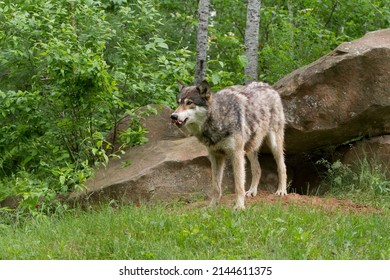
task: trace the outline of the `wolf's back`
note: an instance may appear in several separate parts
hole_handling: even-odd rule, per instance
[[[271,126],[277,129],[284,129],[284,119],[283,110],[279,94],[266,83],[254,82],[246,86],[233,86],[225,88],[213,94],[211,105],[208,109],[208,116],[203,126],[203,132],[204,142],[208,144],[214,144],[231,135],[239,134],[243,136],[244,142],[250,141],[251,138],[255,136],[258,131],[268,131]]]

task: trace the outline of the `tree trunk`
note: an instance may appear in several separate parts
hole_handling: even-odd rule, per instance
[[[196,66],[195,71],[195,84],[199,86],[205,78],[206,67],[207,51],[207,41],[208,24],[210,0],[200,0],[198,9],[199,15],[198,21],[197,42]]]
[[[290,37],[291,45],[293,45],[294,41],[294,30],[295,26],[294,19],[293,7],[292,0],[288,0],[287,3],[289,17],[290,27]]]
[[[245,34],[245,54],[248,60],[247,64],[245,68],[246,84],[247,84],[258,79],[258,63],[259,31],[259,24],[260,16],[259,16],[261,1],[259,0],[248,0],[247,9],[246,31]]]

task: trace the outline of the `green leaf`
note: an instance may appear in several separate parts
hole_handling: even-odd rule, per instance
[[[247,59],[246,55],[238,55],[237,57],[237,61],[242,68],[245,68],[248,63],[248,59]]]
[[[59,178],[59,180],[61,185],[65,185],[65,183],[66,179],[64,175],[61,175]]]
[[[163,42],[160,42],[159,41],[158,46],[165,49],[169,49],[169,48],[167,44]]]
[[[211,78],[212,82],[214,85],[218,85],[220,81],[221,78],[219,74],[215,73],[213,73]]]

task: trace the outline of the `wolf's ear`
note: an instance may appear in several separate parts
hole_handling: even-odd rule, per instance
[[[197,86],[197,90],[198,90],[202,98],[204,98],[207,102],[210,99],[211,95],[211,89],[209,83],[205,80],[204,80],[200,83],[201,84]]]
[[[187,86],[182,82],[179,80],[177,80],[179,91],[180,92]]]

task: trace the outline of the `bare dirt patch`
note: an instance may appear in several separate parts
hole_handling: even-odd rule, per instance
[[[315,207],[321,208],[325,210],[334,211],[339,210],[348,212],[361,213],[380,213],[381,210],[368,205],[356,203],[350,200],[339,199],[333,198],[323,198],[316,196],[310,196],[291,193],[286,196],[281,197],[277,196],[270,192],[266,191],[260,191],[256,197],[252,197],[246,198],[246,206],[252,205],[258,203],[264,203],[273,204],[280,203],[283,205],[291,205]],[[235,199],[235,194],[227,194],[222,197],[220,204],[229,207],[233,207]],[[195,202],[187,206],[190,208],[199,208],[208,206],[208,201],[202,201],[200,202]]]

